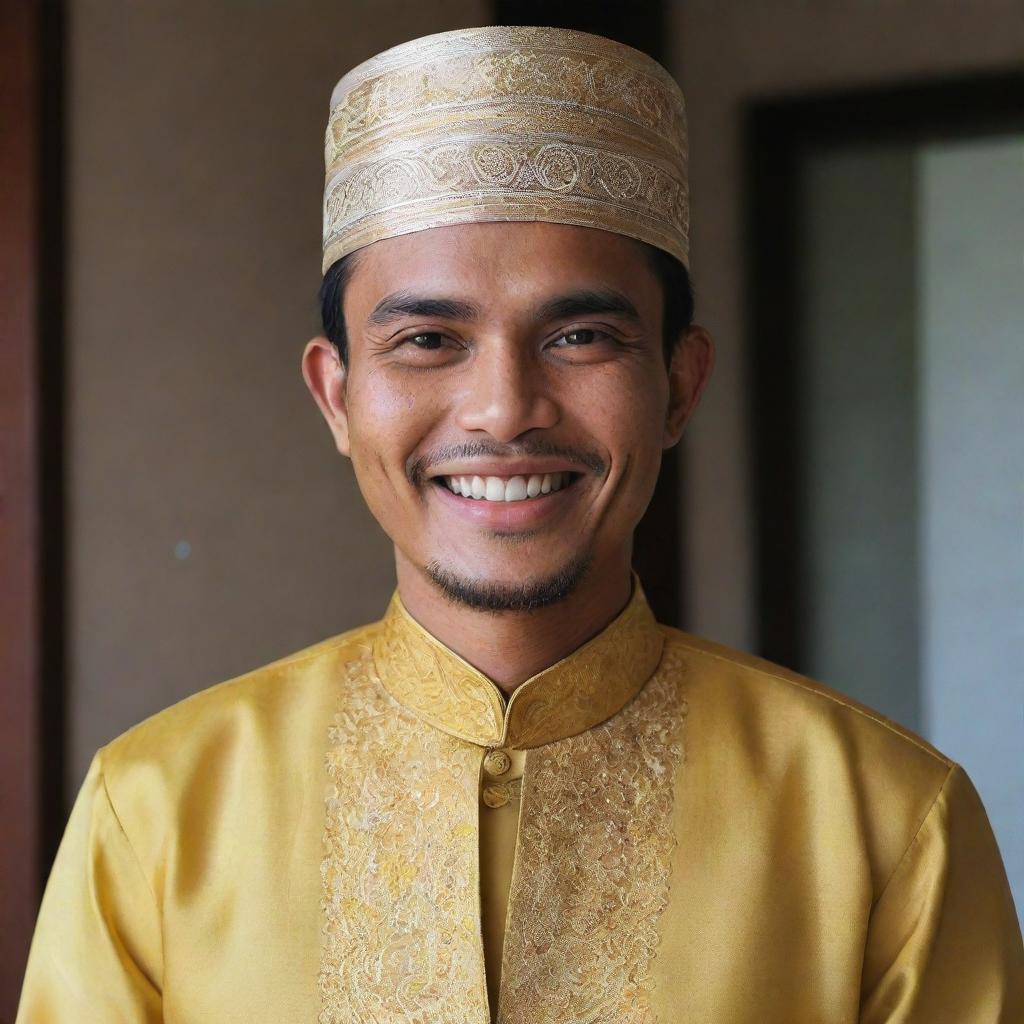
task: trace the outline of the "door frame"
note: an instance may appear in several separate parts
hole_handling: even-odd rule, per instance
[[[799,671],[806,671],[808,594],[804,591],[807,524],[802,520],[799,497],[803,491],[806,444],[799,425],[800,307],[801,165],[810,150],[891,143],[931,143],[1024,132],[1024,72],[1012,70],[765,99],[747,104],[742,115],[742,153],[745,239],[744,293],[747,310],[745,393],[751,413],[748,449],[751,453],[755,552],[755,647],[760,655]]]
[[[63,103],[65,17],[63,3],[13,0],[0,9],[0,123],[5,127],[0,157],[0,379],[0,806],[4,827],[4,848],[0,863],[0,1022],[13,1020],[40,897],[64,822],[64,609],[63,320],[64,298],[63,251],[64,186]]]

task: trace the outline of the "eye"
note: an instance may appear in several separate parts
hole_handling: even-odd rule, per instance
[[[465,346],[459,339],[441,331],[414,329],[408,333],[391,341],[387,350],[396,363],[409,367],[418,367],[423,368],[444,366],[459,358]]]
[[[426,332],[406,337],[404,341],[422,350],[432,351],[439,349],[443,346],[444,338],[440,333],[434,332]]]
[[[600,338],[608,337],[601,332],[590,329],[576,329],[566,332],[554,340],[553,345],[556,347],[575,347],[589,345]]]

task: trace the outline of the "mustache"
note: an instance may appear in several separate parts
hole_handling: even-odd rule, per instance
[[[542,439],[534,439],[516,444],[502,444],[484,441],[476,441],[445,446],[411,459],[407,465],[407,476],[413,485],[421,485],[432,467],[450,461],[480,457],[507,458],[534,456],[563,458],[572,463],[586,467],[597,475],[602,476],[606,471],[606,462],[596,451],[560,444]]]

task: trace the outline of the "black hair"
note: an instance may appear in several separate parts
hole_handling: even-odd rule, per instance
[[[690,275],[687,268],[680,260],[664,250],[647,243],[640,243],[643,247],[662,288],[663,297],[662,336],[664,361],[667,367],[670,363],[674,349],[684,333],[693,323],[695,308],[695,298]]]
[[[664,298],[663,313],[663,355],[667,366],[670,362],[675,345],[692,323],[694,314],[694,296],[689,272],[684,264],[666,251],[646,243],[638,243],[643,246],[652,267],[661,284]],[[344,290],[355,268],[358,252],[340,258],[328,268],[319,290],[319,298],[324,335],[337,349],[343,364],[347,365],[348,341],[343,312]]]

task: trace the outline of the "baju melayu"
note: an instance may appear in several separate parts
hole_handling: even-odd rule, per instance
[[[1024,950],[1003,866],[983,807],[963,770],[920,739],[866,708],[796,673],[656,623],[636,580],[629,605],[600,634],[505,697],[497,686],[415,622],[395,594],[384,618],[190,698],[140,724],[98,752],[74,808],[44,897],[17,1024],[270,1024],[384,1022],[541,1024],[713,1022],[717,1024],[1016,1024],[1024,1019]]]

